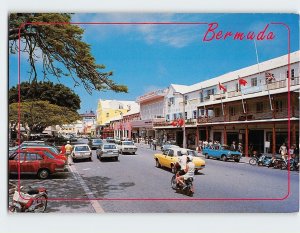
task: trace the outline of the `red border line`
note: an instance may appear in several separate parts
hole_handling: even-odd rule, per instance
[[[20,25],[19,30],[19,39],[18,43],[19,47],[18,54],[18,92],[19,96],[18,109],[18,141],[20,146],[20,104],[21,100],[20,91],[20,73],[21,62],[20,57],[21,43],[21,29],[27,25],[63,25],[67,24],[76,25],[206,25],[209,23],[203,22],[51,22],[47,23],[43,22],[33,22],[31,23],[24,23]],[[105,201],[282,201],[286,199],[290,196],[291,192],[290,177],[290,171],[288,168],[288,192],[284,197],[280,198],[92,198],[49,198],[48,201],[90,201],[94,200]],[[279,25],[283,26],[287,29],[288,43],[288,69],[289,73],[288,80],[288,148],[290,148],[290,100],[290,79],[291,75],[290,68],[290,28],[287,24],[280,22],[271,22],[272,25]],[[22,198],[22,195],[20,192],[20,157],[19,155],[18,168],[18,190]],[[288,152],[288,158],[290,158],[290,152]],[[290,167],[290,163],[288,161],[288,167]],[[17,152],[20,153],[20,151]]]

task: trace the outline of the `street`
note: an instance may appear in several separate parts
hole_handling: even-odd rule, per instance
[[[48,206],[46,212],[53,213],[57,212],[64,213],[76,212],[81,213],[101,213],[106,212],[111,213],[115,212],[122,213],[181,213],[220,212],[285,212],[298,211],[299,183],[299,172],[290,172],[291,194],[286,200],[223,200],[221,199],[260,198],[282,198],[286,196],[288,189],[288,171],[249,165],[244,158],[240,163],[219,161],[210,159],[206,161],[206,168],[202,170],[200,174],[195,175],[194,181],[195,193],[192,198],[176,192],[170,187],[170,181],[173,174],[167,169],[155,167],[155,162],[152,155],[161,151],[152,151],[147,144],[138,145],[137,155],[120,155],[119,161],[105,160],[101,162],[96,157],[96,151],[93,149],[93,160],[76,162],[69,167],[69,172],[55,175],[46,180],[39,180],[34,176],[21,176],[21,185],[43,186],[47,189],[49,196]],[[10,181],[17,182],[17,176],[11,176]],[[110,200],[98,200],[102,198],[107,198]],[[202,200],[216,198],[219,200]]]

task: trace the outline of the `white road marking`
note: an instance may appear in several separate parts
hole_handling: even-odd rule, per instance
[[[96,213],[105,213],[104,209],[102,207],[98,201],[97,200],[93,200],[91,199],[96,199],[93,193],[88,187],[85,182],[80,175],[77,170],[75,166],[73,165],[74,166],[69,166],[70,171],[71,171],[75,178],[76,179],[77,179],[84,190],[86,195],[90,201],[91,204],[93,208]]]

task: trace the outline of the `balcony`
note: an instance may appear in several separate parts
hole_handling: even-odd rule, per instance
[[[291,80],[291,86],[299,85],[300,84],[299,79],[299,77],[293,77],[295,78]]]
[[[286,86],[286,80],[278,80],[280,81],[276,81],[265,85],[265,90],[272,90],[281,88],[285,88]]]
[[[240,91],[236,92],[238,91],[231,91],[227,93],[227,97],[229,98],[241,96],[242,93]]]

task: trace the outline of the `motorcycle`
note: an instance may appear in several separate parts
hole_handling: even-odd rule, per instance
[[[249,164],[251,165],[266,166],[271,162],[272,158],[271,156],[266,155],[262,154],[264,155],[256,156],[258,155],[253,155],[253,157],[249,160]]]
[[[296,159],[292,158],[286,161],[284,161],[284,164],[283,162],[280,168],[283,169],[281,170],[288,169],[288,167],[290,171],[295,171],[299,170],[299,166],[298,163],[299,163]]]
[[[29,188],[23,188],[25,187],[21,186],[19,191],[15,185],[12,185],[16,187],[14,188],[9,190],[9,194],[13,194],[12,200],[13,201],[9,203],[9,211],[12,212],[43,212],[46,210],[48,197],[46,189],[43,187],[35,188],[35,189],[29,186],[27,187]]]
[[[176,192],[180,192],[181,193],[189,196],[193,196],[194,192],[193,191],[193,178],[189,178],[186,180],[185,181],[185,186],[181,185],[182,184],[177,184],[176,181],[177,174],[176,174],[172,176],[171,181],[171,185],[172,189],[176,190]]]

